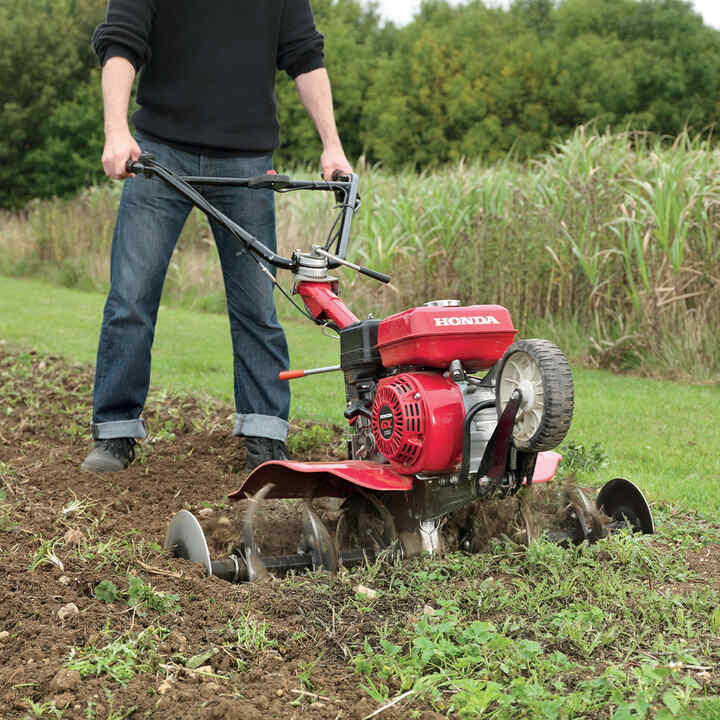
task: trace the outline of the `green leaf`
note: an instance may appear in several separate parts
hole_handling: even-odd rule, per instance
[[[213,656],[218,652],[217,649],[213,648],[207,652],[195,655],[190,658],[185,664],[186,668],[191,669],[195,669],[203,665]]]
[[[120,598],[120,594],[114,583],[108,580],[103,580],[95,587],[95,597],[105,603],[114,603]]]
[[[681,703],[675,694],[671,690],[667,690],[663,695],[663,701],[665,705],[672,714],[674,716],[676,716],[682,707]]]

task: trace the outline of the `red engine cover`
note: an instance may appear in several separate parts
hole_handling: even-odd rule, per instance
[[[407,365],[447,368],[453,360],[459,359],[467,370],[474,371],[494,365],[514,340],[516,333],[508,310],[498,305],[477,305],[464,307],[422,307],[411,309],[389,317],[381,322],[378,329],[378,347],[383,365],[388,368]]]
[[[372,410],[372,431],[380,453],[389,460],[394,470],[401,474],[415,474],[421,472],[441,472],[452,469],[460,462],[462,450],[462,429],[465,411],[462,393],[458,387],[438,373],[420,372],[402,374],[382,379],[379,383]]]

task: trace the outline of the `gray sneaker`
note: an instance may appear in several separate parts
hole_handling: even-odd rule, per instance
[[[134,449],[135,443],[135,438],[114,438],[95,441],[92,450],[81,465],[82,470],[93,472],[116,472],[125,470],[134,459],[135,455]]]

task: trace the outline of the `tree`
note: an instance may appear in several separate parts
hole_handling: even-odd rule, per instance
[[[102,16],[104,4],[98,0],[5,0],[0,5],[0,206],[16,206],[37,194],[34,177],[27,163],[27,156],[46,141],[43,128],[55,109],[74,95],[77,87],[85,81],[95,62],[89,44],[91,29]]]

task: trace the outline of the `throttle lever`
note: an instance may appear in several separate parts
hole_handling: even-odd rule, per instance
[[[377,280],[386,284],[390,283],[391,279],[388,275],[356,264],[339,257],[328,252],[323,248],[319,246],[313,246],[313,252],[317,253],[340,265],[346,266],[360,273]]]

